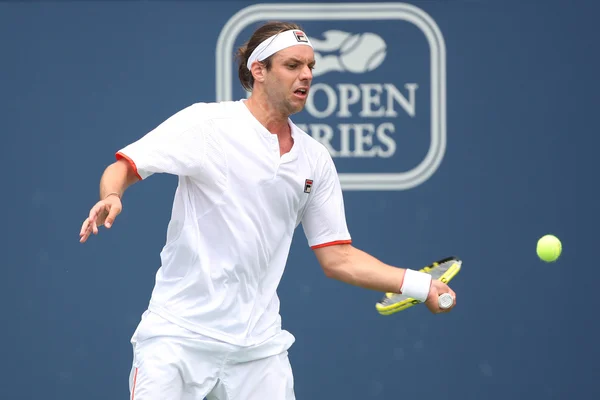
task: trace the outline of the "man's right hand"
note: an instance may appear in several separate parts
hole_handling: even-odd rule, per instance
[[[446,284],[438,280],[432,280],[430,290],[425,304],[430,311],[435,314],[449,312],[456,304],[456,295],[454,291]],[[451,307],[447,309],[443,309],[439,307],[438,298],[444,293],[448,293],[453,296],[454,301]]]
[[[98,234],[98,227],[102,225],[109,229],[113,224],[115,219],[120,213],[122,209],[122,203],[118,196],[110,195],[109,196],[95,204],[93,208],[90,211],[88,218],[83,222],[80,233],[80,242],[83,243],[87,240],[91,233]]]

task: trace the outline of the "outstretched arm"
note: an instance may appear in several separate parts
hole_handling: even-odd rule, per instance
[[[454,299],[453,307],[456,303],[456,294],[443,282],[436,280],[432,280],[430,275],[413,270],[391,266],[384,263],[369,254],[354,247],[350,244],[338,244],[329,246],[314,248],[315,254],[326,276],[350,284],[364,288],[378,291],[384,293],[401,293],[424,302],[432,313],[450,312],[451,308],[443,309],[439,308],[438,297],[443,293],[449,293]]]
[[[120,213],[122,209],[121,199],[126,189],[140,179],[131,163],[124,159],[119,159],[105,169],[100,181],[100,201],[93,206],[82,225],[80,233],[80,242],[84,243],[92,233],[97,235],[99,226],[103,225],[107,228],[111,227],[115,219]]]
[[[402,285],[405,273],[405,269],[387,265],[376,258],[365,252],[356,248],[350,244],[340,244],[313,249],[319,263],[323,269],[326,276],[353,285],[382,292],[398,293]]]
[[[432,313],[448,312],[451,308],[441,310],[437,298],[443,293],[449,293],[455,298],[454,292],[443,282],[431,279],[431,275],[410,269],[400,268],[385,264],[371,255],[352,246],[351,237],[347,227],[342,192],[336,169],[332,159],[328,153],[324,153],[314,169],[319,172],[305,210],[302,221],[307,239],[326,275],[331,278],[350,284],[384,293],[400,293],[425,303]]]
[[[98,234],[98,226],[104,225],[107,229],[111,227],[117,215],[121,212],[122,206],[120,199],[129,186],[156,173],[165,173],[181,176],[198,175],[202,170],[204,159],[204,132],[199,126],[198,122],[202,117],[202,105],[194,104],[178,112],[142,137],[118,151],[115,156],[118,160],[106,168],[100,181],[100,200],[90,211],[88,218],[83,222],[80,233],[80,242],[85,242],[91,233]]]

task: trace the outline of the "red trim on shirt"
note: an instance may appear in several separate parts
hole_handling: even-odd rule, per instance
[[[131,400],[134,400],[135,396],[135,391],[137,379],[138,372],[138,368],[135,368],[135,373],[133,379],[132,389],[131,396]]]
[[[346,244],[350,244],[353,242],[350,240],[341,240],[337,241],[329,242],[317,245],[311,247],[311,249],[315,249],[325,247],[335,245]]]
[[[129,163],[132,167],[135,173],[139,180],[143,180],[141,176],[140,176],[138,172],[137,167],[134,161],[126,155],[120,152],[117,152],[115,156],[117,160],[124,159],[129,162]]]

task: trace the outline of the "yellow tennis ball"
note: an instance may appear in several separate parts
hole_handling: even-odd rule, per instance
[[[560,240],[556,236],[548,234],[540,238],[537,243],[537,254],[542,261],[548,262],[552,262],[556,260],[560,255],[562,251],[562,245]]]

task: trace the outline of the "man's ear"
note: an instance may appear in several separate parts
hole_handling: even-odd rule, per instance
[[[263,63],[256,61],[251,65],[251,69],[250,71],[256,83],[257,82],[264,82],[265,78],[266,67]]]

